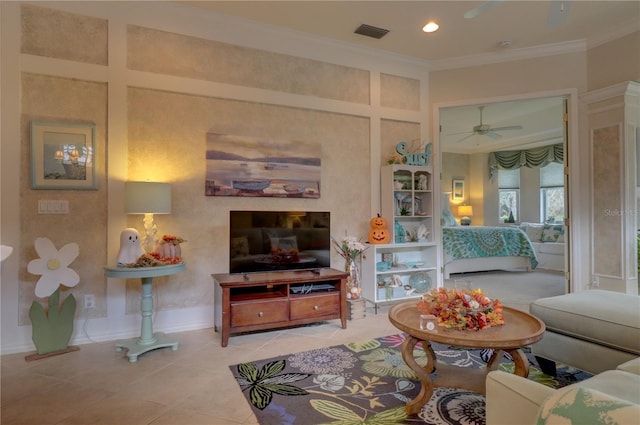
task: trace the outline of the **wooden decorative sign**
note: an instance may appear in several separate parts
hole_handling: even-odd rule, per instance
[[[428,166],[430,162],[432,144],[428,143],[425,148],[424,152],[406,152],[409,145],[408,143],[403,141],[404,142],[399,142],[396,146],[396,150],[398,154],[405,158],[405,165]]]

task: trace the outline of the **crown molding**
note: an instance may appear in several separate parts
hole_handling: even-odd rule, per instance
[[[513,49],[506,51],[484,54],[479,54],[453,58],[432,61],[430,67],[430,71],[436,71],[470,67],[484,65],[527,59],[586,51],[587,45],[585,40],[577,40],[573,41],[523,48]]]
[[[590,91],[579,96],[580,101],[589,104],[602,101],[609,99],[626,95],[640,96],[640,82],[631,81],[627,81],[603,88]]]

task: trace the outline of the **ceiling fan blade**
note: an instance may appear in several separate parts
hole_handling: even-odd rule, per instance
[[[546,25],[547,28],[554,28],[560,25],[567,19],[569,11],[571,7],[571,0],[553,0],[550,5],[549,14]]]
[[[465,131],[463,132],[450,133],[444,135],[446,136],[449,136],[465,134],[472,134],[475,132],[473,131]]]
[[[457,141],[456,142],[456,143],[460,143],[475,135],[475,133],[472,133],[467,136]]]
[[[508,126],[492,128],[489,130],[494,132],[496,131],[515,130],[519,130],[523,129],[523,126],[519,125],[516,125],[512,126]]]
[[[483,134],[495,140],[502,138],[503,137],[499,134],[492,131],[488,131]]]
[[[489,0],[479,6],[468,11],[464,14],[464,18],[468,19],[472,19],[478,16],[491,8],[497,4],[503,1],[504,0]]]

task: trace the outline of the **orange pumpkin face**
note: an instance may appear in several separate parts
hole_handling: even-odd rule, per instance
[[[382,217],[378,213],[377,217],[372,218],[370,221],[371,228],[368,234],[368,242],[372,244],[385,244],[390,242],[391,236],[386,227],[387,223],[386,219]]]
[[[375,218],[374,216],[370,221],[371,228],[375,228],[386,229],[387,223],[386,219],[382,217],[378,214]]]
[[[374,244],[384,244],[389,243],[390,239],[390,235],[387,229],[374,228],[369,231],[368,235],[368,239],[369,243]]]

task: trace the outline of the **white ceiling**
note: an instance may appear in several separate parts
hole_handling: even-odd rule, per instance
[[[582,0],[546,1],[252,1],[180,1],[181,4],[228,15],[230,19],[241,19],[315,37],[337,41],[408,57],[423,61],[433,69],[444,68],[453,63],[501,57],[566,45],[592,47],[640,29],[640,1],[588,1]],[[441,110],[441,150],[446,152],[469,153],[533,146],[559,142],[562,135],[562,101],[557,98],[502,103],[487,105],[483,112],[483,123],[494,127],[516,125],[522,125],[524,129],[499,132],[501,138],[493,139],[485,135],[474,135],[460,142],[480,120],[478,105]],[[355,30],[361,23],[390,30],[382,39],[376,39],[356,34]],[[431,19],[437,21],[441,28],[431,35],[420,30]],[[483,9],[475,18],[464,18],[465,13],[479,7]],[[561,17],[561,22],[550,25],[550,14],[553,9],[552,17]],[[500,45],[506,39],[511,43],[507,48]]]
[[[469,154],[502,150],[527,149],[563,142],[563,99],[559,97],[554,97],[477,105],[453,107],[440,110],[440,147],[443,152]],[[480,124],[480,113],[479,106],[483,106],[482,122],[493,127],[515,126],[520,125],[523,129],[513,130],[496,131],[493,138],[488,135],[474,134],[473,127]]]
[[[511,50],[568,42],[583,41],[590,43],[599,43],[640,28],[640,1],[569,1],[332,1],[237,1],[180,1],[188,5],[317,36],[382,50],[434,62],[471,55],[486,54],[505,51],[499,44],[504,40],[511,40]],[[390,30],[388,34],[379,40],[353,33],[361,23]],[[551,8],[564,4],[566,20],[551,28],[547,26]],[[430,20],[438,21],[440,28],[436,33],[426,34],[420,29]],[[485,4],[491,6],[474,18],[465,20],[464,13]]]

